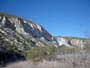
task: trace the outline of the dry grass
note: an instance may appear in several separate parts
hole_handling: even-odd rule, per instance
[[[55,59],[54,57],[55,60],[47,61],[49,60],[44,60],[40,62],[27,61],[17,62],[18,63],[11,64],[4,68],[90,68],[90,55],[85,53],[78,53],[76,54],[69,54],[61,55],[57,55]]]

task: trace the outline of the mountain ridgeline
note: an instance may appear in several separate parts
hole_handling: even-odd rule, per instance
[[[52,37],[53,39],[52,35],[51,35],[41,26],[32,22],[33,21],[24,20],[26,19],[21,19],[21,18],[10,15],[4,14],[0,14],[0,23],[1,21],[0,25],[4,27],[5,28],[13,30],[11,31],[16,31],[17,33],[27,35],[38,38],[42,38],[42,36],[45,40],[49,41],[52,41],[53,40]]]
[[[48,47],[52,46],[57,47],[63,45],[70,47],[72,46],[76,46],[83,47],[85,44],[86,46],[86,43],[87,39],[75,38],[69,37],[65,38],[67,37],[62,37],[56,36],[58,37],[53,36],[46,30],[40,25],[37,24],[32,22],[32,21],[25,19],[9,14],[1,12],[0,13],[0,46],[1,50],[3,48],[10,49],[15,48],[22,51],[27,50],[28,50],[33,47],[36,46]]]

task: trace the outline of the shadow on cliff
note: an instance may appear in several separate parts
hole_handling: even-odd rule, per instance
[[[19,61],[22,61],[26,60],[24,56],[19,53],[18,53],[11,51],[0,51],[0,67],[6,66],[7,64]]]

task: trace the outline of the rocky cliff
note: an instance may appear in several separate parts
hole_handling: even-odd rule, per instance
[[[34,47],[37,46],[44,47],[57,46],[55,38],[46,30],[40,25],[37,24],[32,22],[32,21],[21,18],[13,15],[1,12],[0,13],[0,65],[6,64],[10,62],[14,62],[20,60],[25,60],[25,54],[27,53],[24,53],[30,50]]]
[[[59,45],[59,46],[64,45],[70,47],[78,47],[82,48],[86,45],[90,44],[90,40],[88,39],[75,37],[62,37],[58,36],[57,38],[56,36],[57,41]]]
[[[53,39],[52,35],[50,34],[41,26],[32,22],[33,21],[24,20],[26,19],[21,19],[21,18],[10,15],[2,13],[0,13],[0,23],[1,27],[3,27],[9,29],[10,29],[17,32],[21,34],[33,36],[32,37],[40,38],[44,37],[43,38],[48,41],[52,41]]]
[[[27,50],[34,46],[50,46],[48,45],[52,46],[56,46],[55,42],[56,44],[56,42],[55,38],[50,34],[48,34],[50,33],[46,31],[48,30],[46,30],[40,25],[36,24],[29,20],[24,19],[16,16],[0,12],[0,45],[1,43],[0,47],[5,47],[6,45],[7,49],[10,49],[10,47],[13,48],[17,48],[19,50]]]
[[[0,12],[0,45],[1,43],[0,47],[4,47],[5,46],[10,47],[8,48],[6,49],[9,49],[11,47],[10,46],[14,48],[17,48],[19,50],[27,50],[34,46],[59,46],[64,45],[69,47],[73,46],[77,46],[82,48],[82,47],[86,45],[87,41],[87,39],[78,38],[72,37],[61,37],[57,36],[59,37],[54,37],[46,30],[40,25],[37,24],[29,20],[18,17],[10,14],[5,14],[7,13]]]
[[[64,45],[68,47],[77,47],[82,48],[86,45],[90,45],[90,40],[88,39],[81,38],[71,37],[58,37],[60,36],[56,37],[52,36],[49,32],[42,27],[42,26],[32,22],[32,21],[21,18],[13,15],[0,12],[0,63],[1,65],[6,63],[15,61],[20,60],[24,60],[26,59],[25,55],[26,57],[25,53],[26,54],[25,52],[27,52],[32,49],[33,49],[33,47],[39,46],[41,47],[39,48],[44,47],[44,49],[48,47],[48,48],[53,46],[56,47]],[[44,52],[46,56],[47,53],[48,52]],[[50,52],[54,50],[51,48],[52,50]],[[40,50],[41,55],[43,52],[41,54],[41,52]],[[45,51],[47,51],[46,49]]]

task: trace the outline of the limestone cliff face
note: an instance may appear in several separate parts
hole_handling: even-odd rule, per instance
[[[71,37],[56,37],[57,41],[59,45],[59,46],[63,45],[71,47],[71,46],[76,47],[76,46],[82,48],[86,45],[88,44],[86,43],[90,42],[90,40],[86,39],[79,38]],[[89,42],[87,42],[87,41],[88,41]]]
[[[33,36],[31,37],[42,38],[42,36],[44,40],[48,41],[52,41],[53,39],[52,35],[50,34],[41,26],[32,22],[33,21],[30,21],[16,17],[15,16],[7,15],[0,13],[0,25],[4,27],[5,28],[13,30],[21,34],[28,35]]]
[[[32,21],[24,19],[23,19],[19,17],[4,13],[0,12],[0,48],[4,48],[3,47],[7,49],[11,49],[15,48],[16,49],[21,50],[25,51],[23,50],[28,50],[33,47],[36,46],[45,46],[43,47],[48,46],[57,46],[55,42],[56,42],[55,38],[46,30],[40,25],[37,24],[32,22]]]
[[[65,45],[69,47],[73,46],[77,46],[81,48],[83,48],[83,46],[87,44],[87,40],[85,39],[76,38],[68,37],[54,37],[46,30],[40,25],[36,24],[29,20],[23,19],[19,17],[4,13],[0,12],[0,35],[1,35],[0,39],[4,38],[3,40],[8,42],[8,40],[10,44],[13,45],[14,45],[18,48],[20,49],[18,50],[23,50],[24,48],[27,49],[32,47],[33,46],[46,46],[44,45],[52,46],[56,46],[56,47],[61,45]],[[1,41],[0,43],[1,45]]]

